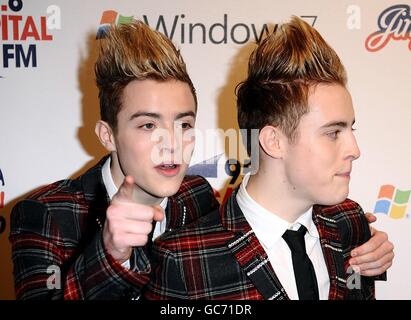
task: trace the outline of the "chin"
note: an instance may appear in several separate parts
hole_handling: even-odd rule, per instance
[[[349,194],[346,194],[339,197],[336,197],[331,205],[335,205],[339,204],[343,202],[347,199],[348,195]]]
[[[346,197],[342,197],[344,198],[335,199],[334,201],[330,201],[329,205],[328,203],[327,205],[331,206],[340,204],[346,200],[348,198]]]
[[[165,186],[161,186],[161,188],[156,188],[155,192],[154,192],[157,197],[169,197],[175,195],[178,191],[181,184],[180,182],[180,184],[170,185]]]
[[[348,192],[344,193],[336,194],[331,194],[327,197],[323,197],[319,198],[319,200],[316,204],[324,205],[327,206],[331,206],[339,204],[343,202],[347,199],[348,195]]]

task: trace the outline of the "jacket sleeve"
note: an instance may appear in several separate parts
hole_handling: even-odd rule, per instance
[[[146,290],[143,294],[144,298],[150,300],[166,300],[189,299],[183,275],[183,269],[179,260],[174,253],[160,246],[155,246],[153,253],[153,270],[149,284],[146,286]]]
[[[343,219],[338,219],[338,227],[340,231],[342,244],[345,252],[345,262],[347,270],[351,270],[351,272],[347,280],[347,286],[350,285],[351,287],[346,298],[349,300],[375,300],[375,277],[367,277],[356,274],[349,268],[348,262],[351,250],[359,246],[368,241],[371,237],[370,229],[362,208],[355,202],[351,201],[350,209],[345,211]]]
[[[67,227],[56,223],[56,217],[49,213],[47,206],[42,203],[31,200],[24,200],[14,207],[11,214],[10,239],[12,247],[12,255],[14,267],[14,278],[16,295],[18,299],[119,299],[124,298],[131,299],[139,297],[140,289],[148,282],[151,266],[142,248],[134,249],[131,266],[140,266],[139,272],[132,270],[125,269],[110,256],[104,248],[101,231],[97,232],[87,244],[82,244],[63,232]]]

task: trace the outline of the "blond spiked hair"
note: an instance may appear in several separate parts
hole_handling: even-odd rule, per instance
[[[270,35],[261,42],[250,56],[247,79],[237,86],[237,96],[238,120],[241,129],[261,129],[268,124],[279,127],[290,140],[294,141],[296,137],[296,132],[301,116],[308,112],[308,97],[309,89],[320,83],[336,83],[345,87],[347,79],[345,69],[336,53],[327,43],[315,29],[301,19],[294,16],[289,23],[282,24]],[[250,153],[250,144],[246,148]]]
[[[121,108],[121,99],[123,90],[127,84],[134,80],[144,80],[148,79],[160,81],[175,80],[181,81],[188,84],[190,88],[197,106],[197,101],[195,89],[191,80],[187,72],[185,63],[180,53],[169,39],[159,32],[153,30],[141,21],[133,21],[132,23],[116,25],[112,25],[101,40],[99,56],[95,65],[96,82],[99,89],[100,109],[101,119],[108,122],[115,132],[117,125],[117,115]]]

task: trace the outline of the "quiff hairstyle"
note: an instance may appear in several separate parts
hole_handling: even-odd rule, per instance
[[[249,154],[251,149],[250,136],[251,129],[261,129],[267,125],[278,127],[288,138],[291,142],[295,141],[297,134],[297,127],[302,116],[309,111],[308,102],[308,96],[309,90],[319,83],[329,83],[339,84],[345,87],[346,83],[346,73],[344,67],[336,53],[327,43],[315,29],[298,17],[293,16],[290,22],[278,26],[275,31],[263,40],[251,54],[248,67],[248,78],[237,86],[237,98],[238,120],[240,129],[247,129],[247,150]]]
[[[117,115],[121,109],[122,101],[122,93],[127,84],[134,80],[155,80],[159,81],[176,80],[181,81],[188,84],[194,98],[196,107],[197,103],[196,91],[186,69],[186,65],[180,53],[169,39],[159,32],[153,30],[141,21],[133,21],[132,23],[113,25],[105,32],[104,36],[100,41],[100,51],[95,66],[96,81],[99,91],[100,109],[101,119],[107,122],[116,133],[117,126]]]

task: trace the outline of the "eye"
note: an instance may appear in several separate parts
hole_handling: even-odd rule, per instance
[[[190,129],[194,127],[190,124],[192,123],[187,122],[183,122],[181,125],[182,129]]]
[[[340,130],[337,130],[330,132],[326,134],[328,137],[334,140],[336,140],[337,139],[340,132],[341,132]]]
[[[193,128],[193,125],[191,121],[189,120],[185,120],[183,121],[179,120],[174,123],[175,128],[179,128],[183,130],[188,130]]]
[[[144,124],[140,126],[138,127],[142,129],[149,130],[154,129],[155,125],[152,123],[148,123]]]

